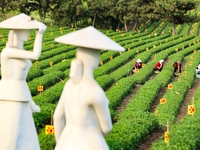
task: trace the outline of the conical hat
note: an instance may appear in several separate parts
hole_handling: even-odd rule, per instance
[[[164,60],[161,60],[158,62],[163,63],[164,63]]]
[[[31,17],[23,13],[20,14],[15,16],[1,22],[0,23],[0,28],[13,29],[39,29],[39,25],[38,27],[37,22],[38,21],[31,19]]]
[[[54,40],[57,42],[58,42],[66,44],[73,45],[78,47],[82,47],[94,49],[97,49],[102,50],[100,49],[106,50],[121,51],[125,51],[125,49],[117,43],[102,33],[92,26],[91,26],[84,28],[77,31],[73,32],[70,33],[59,37]]]
[[[137,59],[136,62],[142,62],[141,59]]]

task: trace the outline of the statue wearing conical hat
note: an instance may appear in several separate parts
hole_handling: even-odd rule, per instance
[[[124,51],[124,48],[119,45],[93,27],[88,27],[78,31],[56,38],[55,41],[67,44],[78,46],[77,51],[77,58],[71,62],[70,74],[70,78],[65,85],[61,96],[56,108],[54,115],[54,127],[55,131],[56,145],[55,150],[110,150],[104,138],[112,129],[112,125],[111,118],[108,105],[109,101],[106,96],[102,89],[94,79],[93,74],[94,69],[98,68],[99,62],[101,49],[104,50]]]
[[[1,73],[2,77],[0,81],[0,121],[1,119],[0,128],[0,150],[40,150],[37,134],[32,114],[34,112],[39,112],[40,110],[39,106],[36,105],[32,99],[28,86],[26,82],[26,78],[29,70],[32,64],[30,59],[34,60],[38,59],[41,53],[42,47],[42,40],[43,34],[47,27],[42,23],[39,22],[24,14],[19,14],[0,23],[0,28],[5,28],[9,29],[8,41],[5,48],[1,51]],[[31,29],[37,29],[36,34],[33,51],[27,51],[23,49],[24,42],[28,40]]]

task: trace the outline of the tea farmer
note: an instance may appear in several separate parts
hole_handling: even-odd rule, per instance
[[[196,74],[200,75],[200,64],[199,64],[196,69]]]
[[[39,106],[36,105],[33,100],[28,86],[26,82],[26,78],[29,70],[32,64],[30,59],[34,60],[38,59],[41,53],[42,47],[42,36],[47,27],[43,24],[22,13],[18,15],[8,19],[0,23],[0,28],[4,28],[9,29],[8,41],[5,48],[1,51],[1,75],[2,77],[0,81],[0,121],[1,119],[0,128],[0,150],[40,150],[37,134],[32,114],[32,112],[39,112],[40,110]],[[36,33],[33,51],[27,51],[23,49],[24,42],[28,40],[31,29],[35,29]]]
[[[174,75],[177,76],[176,73],[181,73],[181,63],[179,61],[175,61],[173,65],[174,69]]]
[[[98,67],[100,59],[100,49],[105,50],[124,51],[123,47],[113,41],[102,33],[95,29],[95,28],[91,26],[57,38],[56,37],[55,41],[66,44],[73,45],[77,46],[77,58],[72,61],[70,71],[70,78],[65,85],[61,96],[55,111],[54,116],[54,125],[55,131],[56,145],[55,150],[107,150],[109,149],[106,142],[104,138],[112,129],[112,125],[110,113],[108,104],[109,102],[103,90],[94,79],[93,74],[94,69]],[[66,125],[64,122],[66,119]]]
[[[141,59],[137,59],[135,63],[134,62],[133,70],[139,69],[142,68],[142,63]]]
[[[163,67],[164,60],[160,60],[160,61],[156,63],[154,67],[154,71],[162,71]]]

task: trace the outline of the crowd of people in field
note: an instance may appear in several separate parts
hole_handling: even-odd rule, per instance
[[[174,76],[179,76],[179,74],[180,74],[182,70],[181,69],[181,62],[177,61],[175,61],[172,65],[174,69]],[[162,71],[164,64],[164,60],[161,60],[157,62],[154,66],[154,73],[158,73]],[[143,64],[142,65],[142,61],[141,59],[137,59],[133,66],[132,71],[135,72],[136,72],[137,69],[141,69]],[[196,69],[196,75],[200,75],[200,64],[199,64]]]

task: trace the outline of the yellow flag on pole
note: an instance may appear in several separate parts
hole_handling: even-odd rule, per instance
[[[188,114],[194,115],[195,111],[195,106],[193,105],[188,105]]]
[[[50,134],[54,134],[54,126],[50,125],[46,125],[45,128],[45,133],[46,135]]]
[[[162,98],[161,100],[160,98],[160,103],[163,104],[165,104],[167,102],[166,98]]]
[[[168,143],[169,141],[169,132],[165,132],[164,136],[165,138],[165,143]]]

